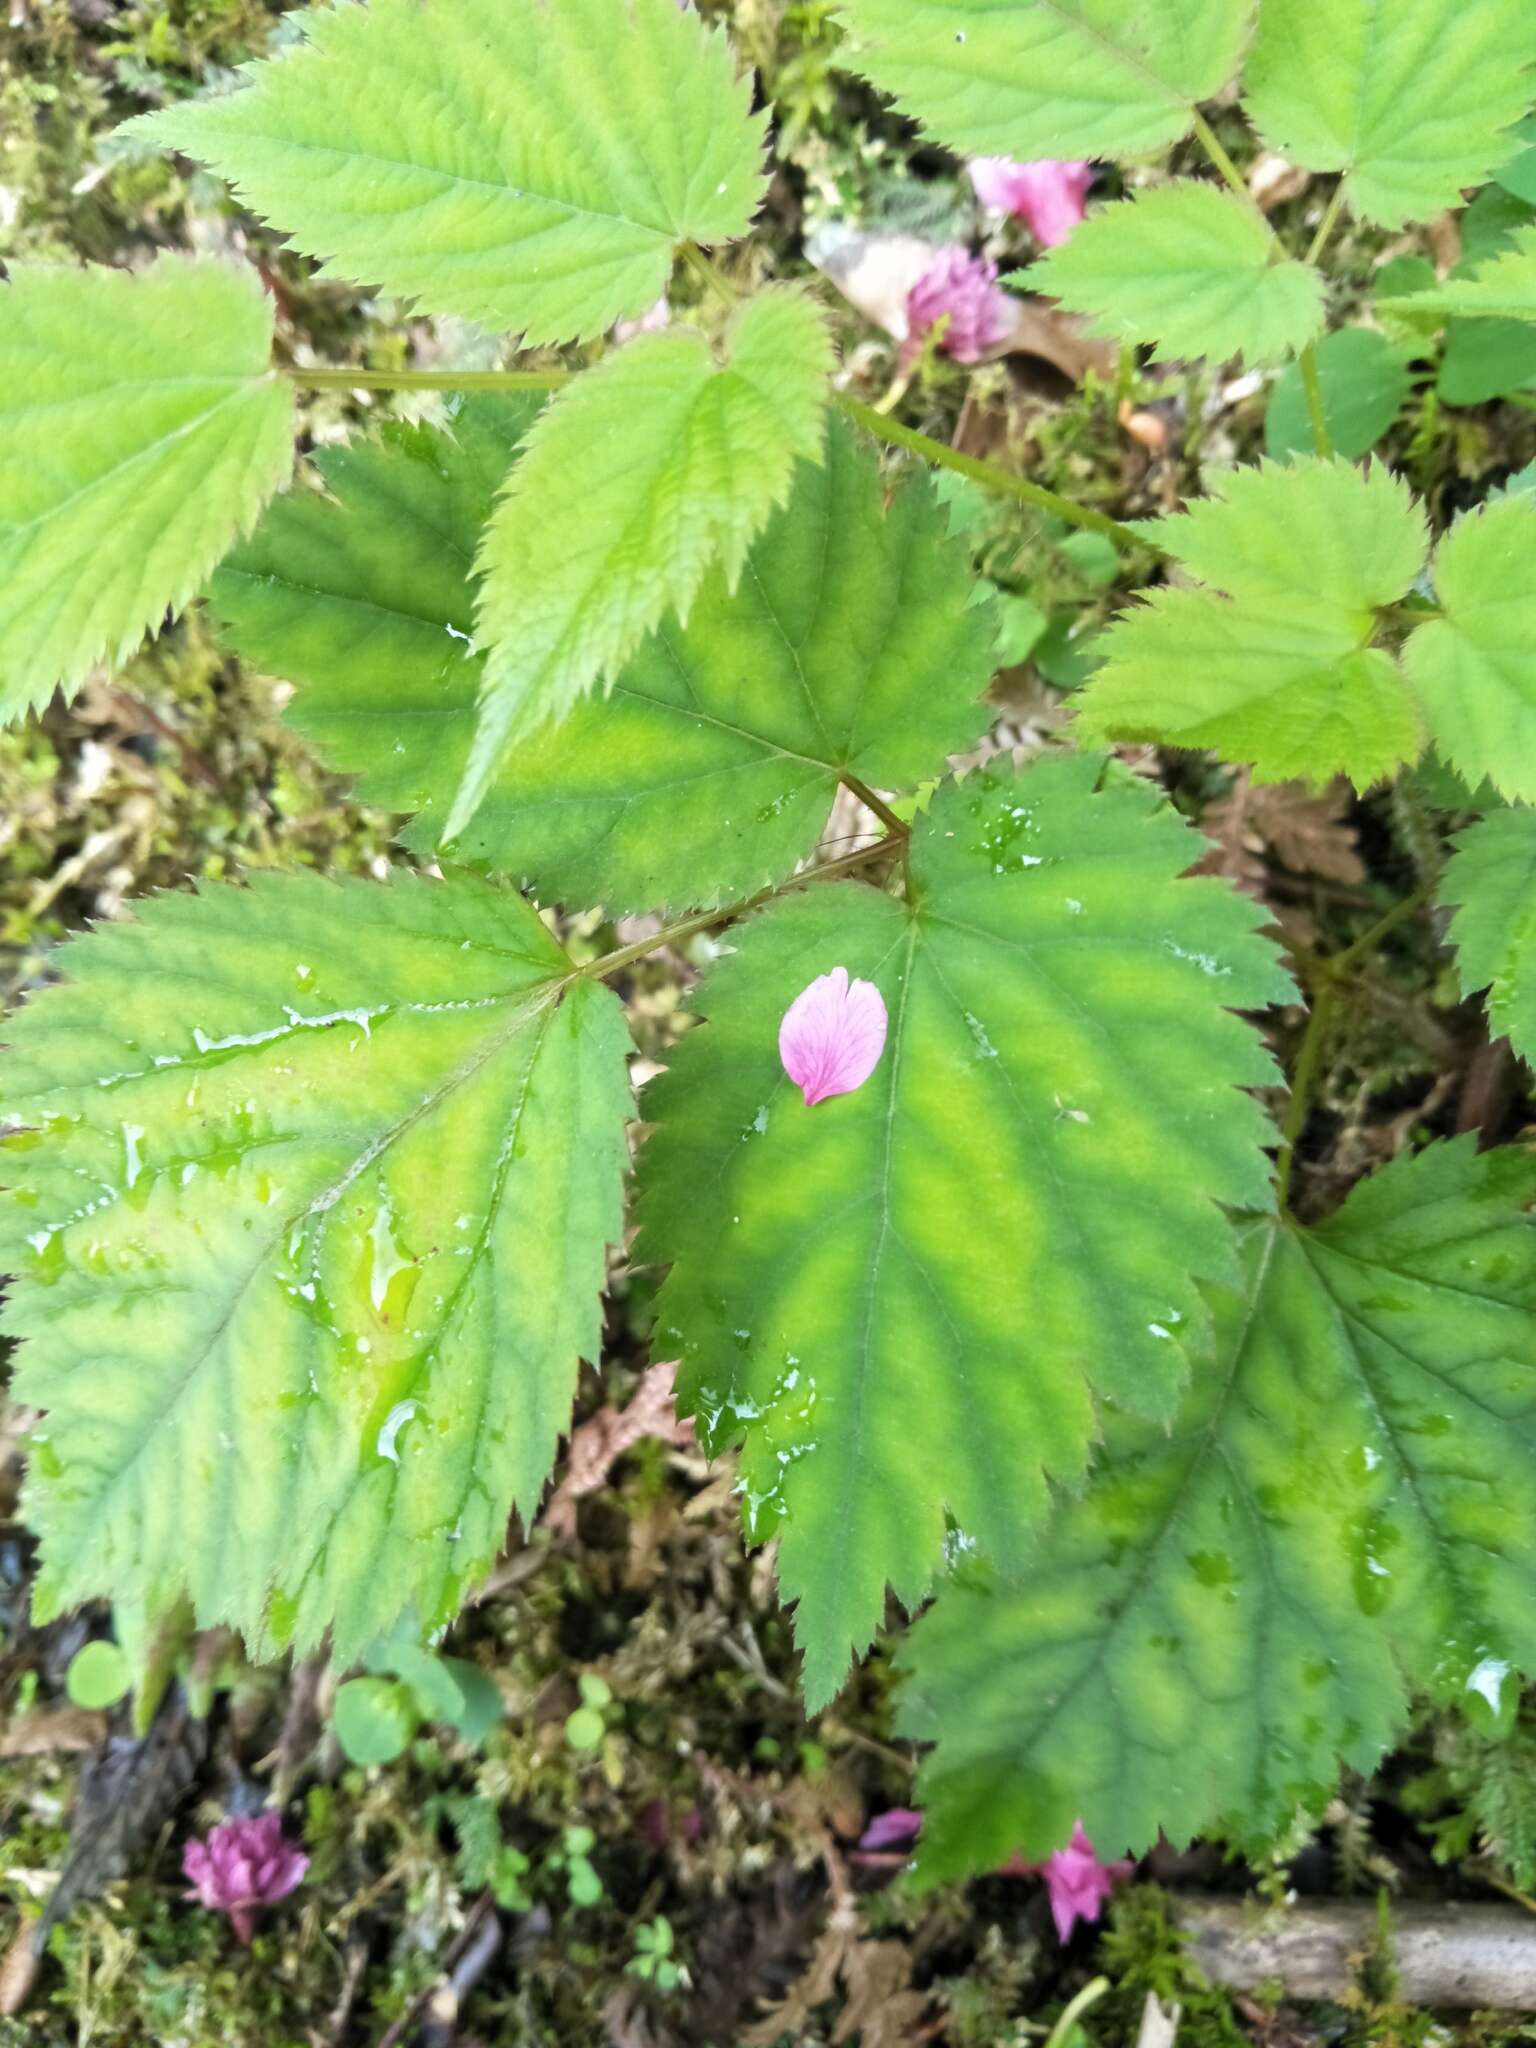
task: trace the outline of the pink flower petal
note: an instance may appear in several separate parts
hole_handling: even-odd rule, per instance
[[[788,1008],[780,1026],[779,1053],[787,1074],[802,1090],[807,1106],[858,1089],[870,1076],[883,1053],[888,1025],[886,1006],[878,990],[868,981],[850,979],[846,967],[840,966],[810,983]]]
[[[1067,240],[1084,217],[1086,196],[1095,172],[1087,162],[1049,160],[1021,163],[1002,157],[975,158],[967,168],[973,187],[983,204],[1023,219],[1042,248],[1052,248]]]
[[[922,1814],[917,1810],[896,1807],[885,1811],[870,1822],[859,1839],[857,1846],[861,1851],[876,1851],[902,1847],[914,1840],[921,1830],[923,1822]]]
[[[1037,1865],[1024,1864],[1016,1856],[1005,1869],[1012,1874],[1040,1875],[1045,1879],[1053,1918],[1062,1943],[1069,1939],[1079,1919],[1090,1924],[1098,1921],[1104,1904],[1116,1884],[1135,1868],[1131,1860],[1102,1864],[1079,1819],[1069,1844]]]
[[[1014,332],[1018,304],[997,285],[997,265],[957,246],[942,250],[926,273],[910,289],[907,301],[908,332],[915,342],[943,319],[948,319],[939,345],[958,363],[974,363]]]

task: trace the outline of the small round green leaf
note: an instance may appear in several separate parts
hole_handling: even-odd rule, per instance
[[[401,1683],[373,1676],[351,1679],[338,1688],[334,1702],[333,1723],[337,1739],[350,1762],[367,1767],[392,1761],[404,1752],[419,1726],[420,1715],[411,1689]]]
[[[132,1683],[132,1674],[127,1659],[116,1643],[99,1638],[83,1646],[71,1660],[66,1675],[66,1689],[71,1702],[83,1708],[104,1709],[112,1706],[125,1696]]]
[[[602,1713],[592,1706],[583,1706],[570,1713],[565,1723],[565,1738],[571,1748],[584,1752],[596,1750],[601,1744],[607,1728]]]

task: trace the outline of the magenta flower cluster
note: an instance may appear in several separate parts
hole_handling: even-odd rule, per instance
[[[996,1874],[1044,1878],[1057,1934],[1063,1943],[1069,1940],[1078,1922],[1096,1924],[1115,1885],[1131,1873],[1135,1865],[1129,1860],[1102,1863],[1080,1821],[1076,1823],[1069,1844],[1040,1863],[1030,1863],[1015,1855]],[[893,1808],[875,1818],[859,1840],[859,1851],[877,1861],[882,1854],[910,1846],[921,1831],[924,1819],[918,1809]]]
[[[191,1839],[183,1850],[183,1871],[193,1888],[186,1896],[210,1909],[227,1913],[240,1941],[248,1944],[252,1936],[254,1911],[286,1897],[300,1883],[309,1868],[309,1857],[283,1837],[281,1814],[272,1809],[254,1818],[230,1818],[216,1825],[205,1840]]]

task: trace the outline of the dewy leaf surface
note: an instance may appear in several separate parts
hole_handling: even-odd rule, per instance
[[[1204,357],[1219,362],[1241,355],[1256,363],[1276,362],[1297,353],[1319,334],[1324,322],[1322,279],[1317,271],[1296,260],[1273,262],[1274,240],[1262,217],[1224,190],[1191,180],[1179,180],[1094,213],[1030,273],[1030,284],[1092,319],[1091,332],[1133,343],[1152,343],[1157,361]]]
[[[196,157],[228,179],[241,199],[321,263],[320,274],[419,297],[424,310],[520,330],[529,343],[587,338],[648,306],[664,288],[679,241],[721,242],[745,234],[762,193],[762,118],[750,116],[748,85],[736,77],[726,38],[668,0],[445,0],[424,9],[420,0],[346,0],[299,15],[304,40],[272,59],[245,67],[243,88],[138,118],[125,131]]]
[[[1449,935],[1457,950],[1461,987],[1468,996],[1484,990],[1492,1035],[1506,1036],[1526,1060],[1536,1059],[1536,810],[1516,807],[1491,813],[1459,835],[1441,883],[1440,901],[1456,908]]]
[[[1221,751],[1229,759],[1251,762],[1260,782],[1303,778],[1320,784],[1342,772],[1363,788],[1419,754],[1423,743],[1419,710],[1397,661],[1372,645],[1376,609],[1405,597],[1423,566],[1428,543],[1424,518],[1405,487],[1382,468],[1363,474],[1346,463],[1311,460],[1236,470],[1214,482],[1210,496],[1184,513],[1146,528],[1206,588],[1159,590],[1116,622],[1101,644],[1108,659],[1082,694],[1078,729],[1092,742],[1111,735]]]
[[[292,399],[285,384],[269,372],[272,310],[254,275],[216,261],[166,256],[139,276],[110,270],[17,269],[0,288],[0,715],[14,716],[44,702],[57,685],[72,690],[96,661],[123,661],[168,610],[183,607],[286,476],[292,460]]]
[[[989,611],[971,604],[970,566],[923,479],[898,492],[887,510],[877,464],[848,427],[832,422],[824,464],[799,466],[789,503],[753,545],[734,594],[720,569],[709,573],[684,625],[667,623],[630,658],[606,700],[591,700],[510,750],[456,852],[530,884],[544,898],[634,911],[731,901],[790,874],[823,830],[840,775],[848,772],[881,789],[910,789],[976,738],[992,656]],[[421,814],[406,839],[422,849],[434,842],[469,753],[483,662],[470,648],[473,595],[467,569],[514,439],[533,409],[474,399],[460,411],[452,437],[417,429],[316,457],[330,492],[280,500],[253,541],[222,567],[211,593],[243,654],[303,686],[289,716],[341,768],[360,772],[364,799]]]
[[[1175,1844],[1217,1825],[1271,1841],[1302,1803],[1317,1808],[1335,1785],[1338,1758],[1368,1772],[1404,1722],[1412,1692],[1500,1703],[1517,1668],[1536,1664],[1536,1160],[1513,1147],[1478,1155],[1472,1136],[1388,1167],[1315,1232],[1265,1225],[1254,1233],[1247,1292],[1219,1299],[1213,1357],[1200,1368],[1172,1435],[1146,1423],[1115,1419],[1089,1489],[1058,1507],[1011,1589],[962,1572],[946,1585],[904,1649],[903,1732],[937,1742],[920,1780],[925,1871],[935,1879],[1060,1846],[1079,1815],[1103,1856],[1147,1849],[1162,1829]]]
[[[753,538],[787,497],[797,460],[820,456],[831,356],[826,323],[800,292],[782,286],[761,292],[737,311],[718,361],[701,335],[686,330],[639,337],[565,389],[535,425],[483,539],[478,634],[487,654],[479,727],[444,836],[456,838],[475,816],[510,746],[565,715],[597,682],[605,684],[671,610],[685,616],[708,571],[715,565],[734,588]]]
[[[1435,590],[1445,616],[1418,627],[1404,650],[1404,666],[1422,698],[1438,749],[1474,788],[1486,777],[1502,795],[1522,802],[1536,801],[1536,502],[1524,494],[1492,502],[1457,521],[1438,549],[1434,569]]]
[[[522,898],[471,879],[333,885],[311,877],[259,876],[248,891],[227,886],[147,901],[135,926],[106,926],[62,954],[67,984],[38,996],[8,1026],[6,1117],[24,1128],[0,1144],[0,1262],[17,1275],[3,1327],[21,1339],[16,1397],[45,1411],[33,1453],[27,1513],[42,1538],[41,1612],[100,1596],[162,1609],[186,1592],[202,1624],[231,1623],[260,1654],[333,1636],[342,1665],[395,1624],[441,1626],[502,1544],[509,1508],[532,1511],[571,1407],[578,1356],[596,1357],[605,1245],[619,1237],[628,1093],[623,1016],[613,996],[586,982],[560,989],[570,964]]]
[[[1536,14],[1526,0],[1264,0],[1245,76],[1248,111],[1273,149],[1312,170],[1343,172],[1354,211],[1391,229],[1461,203],[1463,189],[1483,183],[1517,148],[1509,129],[1528,111],[1536,85],[1529,67],[1536,59]]]
[[[1223,88],[1237,67],[1250,25],[1249,0],[988,0],[842,0],[841,12],[854,36],[850,60],[953,150],[1025,158],[1119,157],[1159,149],[1188,133],[1197,104]]]
[[[945,1509],[1005,1567],[1017,1561],[1045,1504],[1044,1473],[1076,1481],[1095,1430],[1093,1392],[1166,1422],[1186,1367],[1181,1341],[1201,1317],[1194,1277],[1230,1268],[1230,1230],[1217,1206],[1267,1203],[1266,1118],[1243,1091],[1272,1077],[1268,1053],[1232,1011],[1286,999],[1288,980],[1254,929],[1260,913],[1214,880],[1182,878],[1199,843],[1147,786],[1096,788],[1102,762],[1059,755],[1016,775],[988,770],[941,789],[911,845],[915,910],[869,886],[841,883],[783,900],[744,926],[701,990],[703,1018],[643,1103],[656,1128],[643,1153],[640,1256],[672,1265],[658,1302],[658,1344],[681,1355],[680,1393],[717,1447],[742,1437],[749,1532],[779,1532],[781,1585],[793,1600],[810,1701],[824,1703],[880,1623],[888,1582],[908,1605],[922,1599],[945,1550]],[[780,1064],[776,1039],[783,1011],[811,980],[839,966],[880,989],[890,1018],[885,1055],[861,1089],[808,1108]]]

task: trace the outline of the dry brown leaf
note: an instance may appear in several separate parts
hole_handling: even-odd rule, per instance
[[[106,1737],[107,1719],[103,1712],[67,1705],[53,1711],[29,1713],[13,1719],[0,1736],[0,1757],[6,1758],[43,1755],[61,1752],[85,1752],[95,1750]]]
[[[677,1418],[674,1402],[676,1361],[656,1363],[645,1372],[624,1410],[606,1406],[572,1432],[565,1474],[551,1496],[541,1518],[544,1526],[557,1536],[574,1537],[578,1501],[602,1488],[618,1458],[644,1438],[654,1438],[681,1448],[693,1443],[693,1422]]]
[[[1310,874],[1351,886],[1365,881],[1366,869],[1360,856],[1357,832],[1347,818],[1352,798],[1348,784],[1339,779],[1318,796],[1296,782],[1268,785],[1252,789],[1249,815],[1254,827],[1287,867],[1297,874]]]
[[[742,2048],[771,2048],[787,2034],[796,2041],[811,2031],[815,2010],[836,1998],[841,1987],[844,2002],[830,2039],[836,2045],[858,2039],[864,2048],[907,2048],[932,2036],[936,2023],[926,2020],[928,1997],[911,1986],[913,1955],[904,1943],[861,1938],[857,1905],[851,1897],[835,1907],[804,1972],[783,1999],[771,2006],[760,2020],[741,2034]]]

